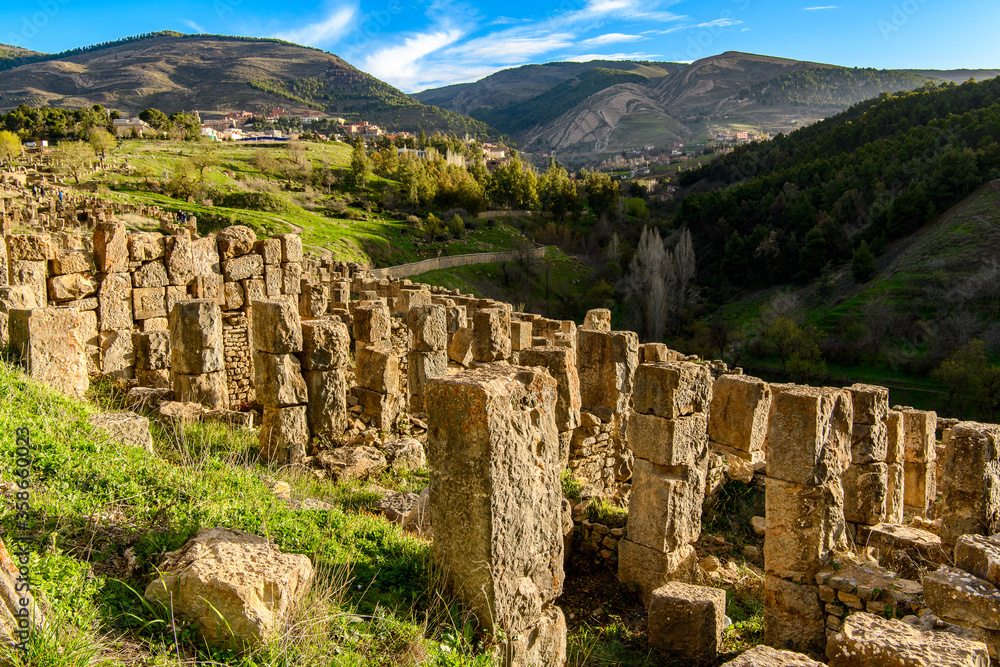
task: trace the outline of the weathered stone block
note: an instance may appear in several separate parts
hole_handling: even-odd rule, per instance
[[[245,297],[243,283],[237,282],[226,282],[224,286],[225,310],[240,310],[245,304]]]
[[[675,582],[671,582],[653,591],[648,611],[648,640],[650,645],[667,653],[672,656],[694,660],[715,660],[720,646],[725,619],[726,599],[726,590]]]
[[[145,288],[164,287],[169,284],[166,268],[162,261],[152,261],[143,264],[132,273],[133,286],[136,288]]]
[[[448,346],[448,355],[450,360],[467,368],[473,361],[472,349],[473,333],[472,329],[468,327],[463,327],[454,332]]]
[[[339,368],[329,370],[319,370],[307,371],[304,375],[308,393],[307,417],[310,430],[313,436],[331,441],[343,436],[347,421],[347,413],[346,394],[348,389],[346,371]]]
[[[300,293],[301,289],[302,270],[300,262],[287,262],[282,264],[282,274],[283,282],[282,289],[285,294],[296,295]]]
[[[207,408],[214,409],[229,408],[229,396],[225,371],[220,371],[193,375],[172,373],[173,391],[177,401],[189,403],[199,403]]]
[[[903,465],[904,473],[904,505],[923,515],[934,501],[935,489],[935,466],[916,462],[908,461]]]
[[[232,225],[221,230],[216,238],[220,260],[224,261],[229,259],[236,258],[249,254],[253,251],[256,243],[256,233],[248,227],[241,225]]]
[[[281,240],[276,238],[266,239],[257,241],[255,245],[256,252],[263,257],[265,265],[277,265],[281,263],[282,257]]]
[[[99,314],[99,322],[101,331],[122,330],[131,328],[133,320],[132,303],[132,285],[130,275],[126,273],[114,273],[104,275],[98,292]]]
[[[252,308],[253,302],[258,301],[269,300],[279,296],[279,294],[270,295],[265,286],[265,281],[260,279],[252,279],[239,282],[243,286],[244,296],[244,306],[248,309]]]
[[[686,465],[703,459],[707,456],[708,440],[706,432],[706,414],[699,413],[671,420],[632,411],[627,428],[627,438],[628,446],[637,458],[646,460],[653,464],[661,466],[675,466]]]
[[[851,393],[854,413],[854,423],[872,425],[884,422],[889,411],[888,400],[889,391],[886,387],[857,383],[845,389]]]
[[[986,580],[978,578],[964,571],[946,565],[933,572],[928,572],[923,576],[924,598],[927,605],[937,616],[965,625],[975,626],[992,630],[1000,630],[1000,592],[995,585]]]
[[[170,343],[168,331],[157,331],[146,333],[133,334],[137,368],[145,370],[161,370],[170,368]]]
[[[85,354],[88,374],[95,374],[101,372],[101,343],[96,310],[81,311],[79,313],[79,331],[85,346]],[[3,312],[3,298],[0,294],[0,344],[3,344],[3,334],[2,325],[7,318]]]
[[[707,455],[698,460],[686,465],[667,466],[654,464],[644,459],[635,458],[632,475],[632,492],[629,505],[628,532],[630,540],[661,552],[673,551],[697,541],[701,530],[701,515],[707,472]]]
[[[94,261],[92,252],[86,251],[64,251],[56,250],[51,261],[51,267],[53,275],[64,275],[76,273],[92,273],[96,271],[96,266]]]
[[[300,314],[303,318],[312,319],[320,318],[325,316],[329,308],[329,300],[327,286],[321,283],[313,283],[303,278],[299,296],[299,308]]]
[[[536,366],[546,369],[557,382],[557,398],[556,415],[557,429],[562,432],[575,429],[579,425],[581,407],[580,382],[577,370],[576,355],[574,349],[555,347],[529,348],[520,350],[518,363],[522,366]]]
[[[356,352],[356,365],[355,374],[357,385],[370,390],[385,394],[399,392],[399,366],[398,357],[390,344],[383,342],[368,345],[358,344]]]
[[[473,333],[472,352],[474,360],[482,363],[502,360],[510,357],[511,350],[510,335],[511,330],[509,313],[506,309],[498,308],[491,308],[477,311],[473,317]]]
[[[254,254],[250,254],[228,259],[222,262],[222,269],[225,280],[230,282],[250,279],[260,277],[264,272],[264,266],[263,259],[260,255]]]
[[[191,253],[194,276],[206,276],[212,274],[221,274],[219,256],[217,244],[213,236],[209,236],[202,238],[193,238],[191,241]]]
[[[252,301],[253,313],[253,342],[257,350],[275,354],[297,354],[303,350],[303,335],[300,317],[294,303],[284,299]]]
[[[40,302],[34,290],[23,286],[5,286],[0,288],[0,345],[6,346],[10,342],[9,323],[9,313],[13,310],[27,310],[45,306],[45,302]]]
[[[598,331],[607,332],[611,332],[611,312],[607,309],[592,309],[587,312],[583,323],[582,328]]]
[[[143,320],[152,318],[163,317],[167,315],[165,304],[165,288],[160,287],[158,288],[147,288],[135,289],[132,291],[133,303],[133,315],[136,320]]]
[[[221,307],[225,308],[225,301],[224,280],[222,275],[213,273],[202,276],[197,276],[191,285],[190,290],[194,298],[201,299],[210,299],[216,301]]]
[[[985,644],[956,636],[948,632],[922,631],[907,623],[893,619],[888,620],[866,612],[853,613],[846,618],[840,631],[831,637],[826,650],[829,667],[906,666],[963,667],[988,667],[989,655]]]
[[[633,403],[635,411],[647,414],[653,414],[668,419],[674,419],[697,412],[706,412],[711,402],[713,385],[711,373],[707,366],[686,362],[670,362],[655,364],[642,364],[636,369]]]
[[[962,535],[956,541],[954,554],[956,567],[995,585],[1000,585],[1000,534],[989,537],[974,535]]]
[[[407,373],[408,377],[407,387],[410,398],[410,408],[412,412],[424,412],[424,397],[427,380],[447,375],[448,359],[446,350],[437,351],[427,352],[412,351],[408,353]]]
[[[736,658],[725,663],[720,667],[827,667],[824,663],[818,662],[803,654],[790,651],[779,650],[765,645],[757,645],[742,653]]]
[[[329,370],[347,367],[350,349],[350,334],[346,325],[338,319],[332,318],[315,320],[302,322],[303,343],[302,366],[304,370]]]
[[[826,621],[816,586],[798,584],[779,577],[767,574],[765,582],[764,621],[765,625],[764,642],[770,646],[821,655],[826,642]]]
[[[171,345],[171,367],[174,373],[189,375],[212,373],[224,370],[224,355],[221,310],[216,302],[208,300],[187,300],[177,302],[169,315],[169,326]]]
[[[847,522],[875,525],[886,520],[886,501],[888,493],[888,465],[883,463],[870,463],[850,466],[843,476],[844,504],[844,516]]]
[[[758,378],[740,375],[721,375],[713,384],[708,424],[709,438],[713,441],[745,452],[755,452],[763,449],[767,434],[768,415],[771,406],[772,396],[769,385]]]
[[[851,446],[851,456],[852,464],[861,464],[880,463],[885,461],[888,449],[887,425],[885,421],[881,421],[874,424],[863,424],[855,422],[852,427]]]
[[[527,321],[511,320],[511,346],[512,352],[526,350],[531,347],[532,337],[532,323]]]
[[[618,544],[618,578],[621,583],[633,583],[639,586],[643,596],[644,604],[649,605],[653,591],[671,581],[694,583],[697,577],[697,555],[693,545],[686,545],[676,551],[665,553],[634,542],[627,537],[620,540]]]
[[[120,273],[128,271],[129,252],[128,247],[128,235],[124,224],[114,222],[98,223],[95,229],[93,237],[95,262],[99,271],[106,273]]]
[[[9,328],[10,342],[26,366],[30,378],[75,398],[82,398],[89,386],[84,339],[82,335],[80,313],[74,309],[64,308],[36,308],[32,309],[12,309],[9,313]]]
[[[563,579],[562,497],[559,479],[559,442],[555,422],[556,382],[546,374],[535,369],[496,365],[429,381],[426,393],[429,422],[427,454],[433,492],[430,501],[434,525],[434,552],[436,561],[449,572],[460,594],[486,627],[504,627],[517,635],[537,625],[561,591]],[[514,664],[524,664],[521,656],[515,656]]]
[[[268,407],[276,408],[307,403],[308,398],[306,385],[302,376],[300,363],[297,356],[290,354],[271,354],[259,351],[253,355],[255,373],[254,382],[258,403]]]
[[[48,234],[30,235],[5,235],[8,261],[45,261],[51,258],[53,254],[51,238]]]
[[[936,440],[936,427],[937,417],[935,412],[912,410],[903,410],[902,415],[904,434],[904,453],[906,461],[928,464],[933,463],[936,458],[935,444]]]
[[[261,456],[266,462],[290,464],[299,463],[305,456],[309,438],[309,431],[307,419],[307,405],[278,408],[265,407],[259,437]]]
[[[190,300],[191,298],[185,286],[168,286],[165,288],[166,308],[168,314],[172,312],[173,308],[178,302]]]
[[[284,281],[283,272],[280,265],[265,265],[264,270],[264,289],[267,298],[275,298],[280,296],[283,291]]]
[[[904,466],[901,464],[887,464],[886,521],[890,523],[899,524],[903,524],[904,512]]]
[[[447,322],[445,308],[439,305],[415,306],[407,312],[407,325],[411,334],[412,350],[422,352],[445,350],[448,342],[447,331]]]
[[[400,397],[396,394],[383,394],[360,386],[356,386],[351,389],[352,394],[357,398],[364,414],[371,416],[371,425],[378,429],[389,429],[394,426],[400,411]]]
[[[802,485],[768,477],[764,504],[767,518],[764,548],[765,572],[800,583],[811,581],[820,568],[829,563],[834,552],[846,549],[847,544],[845,520],[843,512],[844,500],[842,487],[839,478],[822,485]]]
[[[63,302],[78,300],[88,297],[96,293],[98,286],[97,282],[89,272],[54,276],[48,279],[48,291],[49,297],[52,301]]]
[[[134,375],[135,359],[132,331],[128,329],[121,330],[103,331],[100,334],[101,360],[101,371],[105,376],[120,379],[132,379]]]
[[[11,260],[9,264],[9,284],[15,286],[23,286],[31,289],[36,296],[36,301],[42,304],[47,302],[47,262],[43,260]]]
[[[284,263],[295,262],[301,262],[303,259],[303,251],[301,239],[297,234],[282,234],[273,237],[281,242],[282,257],[281,261]]]
[[[111,439],[122,444],[146,450],[150,454],[154,454],[153,439],[149,427],[149,419],[132,412],[107,412],[94,415],[88,418],[88,422],[96,429],[103,432]]]
[[[446,307],[447,323],[449,337],[460,329],[468,326],[467,309],[465,305],[456,305]]]
[[[388,308],[381,304],[370,304],[356,306],[353,311],[353,331],[355,340],[360,343],[376,343],[388,340],[390,335],[390,317]]]
[[[852,430],[853,410],[850,396],[846,391],[828,388],[796,387],[774,393],[769,418],[769,427],[766,445],[767,475],[771,477],[798,484],[822,484],[840,477],[850,464],[850,443]]]
[[[146,262],[163,258],[165,254],[166,241],[165,237],[161,234],[153,232],[133,232],[129,234],[128,243],[130,256],[133,261]]]
[[[638,363],[638,335],[631,331],[603,332],[581,329],[577,333],[577,356],[581,393],[581,408],[591,410],[605,407],[617,414],[623,414],[628,409],[633,389],[633,379]]]
[[[173,395],[172,389],[173,383],[169,369],[147,370],[136,368],[135,373],[135,378],[139,386],[143,388],[153,388],[168,391],[171,398]]]

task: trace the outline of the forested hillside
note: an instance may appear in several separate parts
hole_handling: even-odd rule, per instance
[[[704,282],[715,289],[731,286],[763,286],[815,279],[827,264],[850,260],[855,253],[878,252],[889,242],[919,229],[985,182],[1000,177],[1000,78],[981,83],[945,84],[868,101],[827,120],[766,143],[746,146],[701,168],[682,174],[682,186],[730,186],[684,197],[676,222],[693,230]]]
[[[823,67],[797,70],[756,85],[742,91],[740,97],[754,99],[761,105],[823,106],[841,109],[878,96],[881,92],[911,90],[921,86],[930,79],[940,83],[940,78],[924,76],[901,70],[880,70],[872,68],[844,68]]]

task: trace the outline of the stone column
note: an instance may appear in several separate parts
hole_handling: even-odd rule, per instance
[[[952,427],[945,456],[942,484],[941,537],[945,545],[952,545],[964,534],[993,535],[1000,531],[1000,426],[968,422],[963,422]]]
[[[696,559],[694,545],[700,535],[702,506],[708,469],[707,411],[712,399],[712,377],[707,367],[685,362],[640,364],[635,373],[634,407],[628,422],[628,446],[635,456],[626,538],[619,542],[619,580],[625,583],[637,583],[642,590],[644,602],[648,605],[653,591],[669,581],[694,583]]]
[[[133,334],[133,344],[136,360],[136,376],[139,386],[161,389],[172,389],[170,339],[169,331],[152,331]]]
[[[350,336],[347,326],[337,318],[332,317],[302,322],[303,341],[302,366],[308,391],[308,407],[307,414],[310,431],[313,436],[331,441],[342,436],[347,425],[347,371],[349,364]]]
[[[729,463],[732,478],[747,479],[746,475],[765,467],[764,443],[767,437],[768,415],[772,400],[772,393],[769,385],[762,380],[747,375],[721,375],[714,383],[711,407],[708,420],[708,434],[712,451],[724,456]],[[643,347],[644,356],[666,356],[666,346],[653,348],[648,345]],[[744,472],[739,474],[737,469]]]
[[[875,525],[886,520],[888,485],[888,467],[885,462],[888,448],[887,420],[888,406],[888,389],[872,385],[856,384],[845,389],[852,395],[853,417],[851,444],[851,463],[843,477],[845,503],[844,508],[845,520],[852,524]]]
[[[399,360],[390,343],[391,325],[388,307],[382,303],[374,302],[356,306],[353,313],[353,325],[356,348],[355,386],[352,391],[362,408],[362,420],[379,429],[391,429],[400,411],[399,378]]]
[[[576,354],[581,400],[581,426],[574,432],[570,446],[569,466],[581,480],[586,482],[585,494],[609,497],[617,493],[621,483],[630,480],[632,455],[625,445],[625,428],[633,387],[633,379],[638,363],[638,338],[636,333],[627,331],[611,332],[581,329],[577,333]]]
[[[765,499],[767,521],[764,548],[765,570],[765,644],[822,655],[826,639],[825,617],[815,578],[821,567],[829,564],[835,552],[847,548],[842,475],[849,465],[853,415],[852,399],[847,391],[827,388],[772,386],[773,395],[766,446],[767,476]]]
[[[473,317],[472,355],[475,362],[484,363],[507,360],[511,354],[511,324],[509,312],[506,308],[487,308],[476,312]]]
[[[445,306],[436,305],[425,305],[412,307],[407,314],[407,324],[411,334],[411,343],[407,358],[407,383],[408,403],[410,412],[415,414],[424,412],[426,384],[429,379],[446,375],[448,366],[447,337],[447,319]]]
[[[902,414],[904,437],[904,503],[907,508],[919,514],[926,515],[936,498],[936,413],[931,411],[923,411],[906,408],[901,410]]]
[[[561,501],[556,420],[557,389],[555,380],[538,369],[493,365],[427,381],[426,398],[428,418],[428,466],[430,473],[430,508],[433,519],[435,560],[451,578],[452,585],[485,627],[503,631],[507,639],[500,647],[502,664],[516,666],[563,665],[566,657],[565,618],[554,602],[561,592],[564,577]]]
[[[303,331],[295,304],[289,299],[257,300],[252,305],[253,342],[257,350],[254,356],[256,400],[264,406],[261,431],[259,436],[261,455],[264,460],[281,464],[298,463],[305,457],[309,438],[307,419],[307,390],[298,356],[303,350]]]
[[[67,395],[82,399],[89,386],[89,380],[85,350],[85,343],[80,313],[75,308],[36,308],[32,309],[14,309],[9,312],[10,343],[18,353],[32,380],[43,383]]]
[[[210,299],[179,300],[170,312],[169,323],[171,365],[171,377],[175,401],[199,403],[211,409],[227,408],[229,404],[224,359],[222,316],[218,303]]]
[[[533,366],[544,368],[557,382],[556,424],[560,439],[560,465],[565,468],[568,464],[573,433],[580,427],[581,405],[579,376],[577,371],[576,354],[573,349],[551,346],[545,347],[527,347],[519,350],[519,365],[529,367]],[[526,325],[530,330],[531,322],[519,322],[518,324]]]
[[[904,520],[904,487],[905,439],[902,413],[895,410],[888,410],[886,418],[887,436],[886,464],[887,468],[886,521],[893,524],[901,525]]]

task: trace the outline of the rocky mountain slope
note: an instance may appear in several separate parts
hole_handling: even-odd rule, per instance
[[[169,114],[176,111],[226,112],[236,110],[265,111],[279,106],[293,112],[315,109],[342,116],[363,118],[393,129],[466,132],[487,137],[492,133],[485,125],[453,112],[427,106],[387,84],[359,70],[333,54],[281,41],[161,32],[56,54],[19,53],[0,74],[0,111],[15,108],[20,104],[76,108],[98,104],[132,114],[152,106]]]

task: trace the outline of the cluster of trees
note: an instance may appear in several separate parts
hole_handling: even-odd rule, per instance
[[[658,230],[644,227],[622,286],[625,295],[633,311],[633,319],[639,326],[638,330],[644,340],[663,341],[669,322],[676,323],[680,314],[697,296],[696,282],[696,260],[690,232],[684,229],[673,251],[667,250]],[[611,245],[611,252],[616,252],[618,244],[616,236]]]
[[[152,128],[165,134],[174,140],[198,140],[200,136],[201,123],[199,118],[193,114],[182,112],[176,112],[168,116],[163,112],[154,108],[148,108],[139,113],[139,119],[149,124]]]
[[[689,186],[702,181],[728,187],[684,197],[677,215],[677,224],[692,229],[708,286],[725,290],[734,286],[762,286],[814,280],[828,263],[848,262],[865,242],[875,255],[890,241],[911,233],[965,197],[984,182],[1000,177],[1000,146],[994,132],[1000,121],[1000,78],[982,83],[929,87],[862,103],[839,115],[770,142],[745,146],[703,167],[681,174],[681,185]]]
[[[755,99],[759,104],[780,105],[787,104],[844,108],[877,96],[882,92],[912,90],[924,86],[927,82],[923,76],[900,70],[881,70],[870,68],[819,67],[796,70],[743,90],[739,96],[744,99]]]

